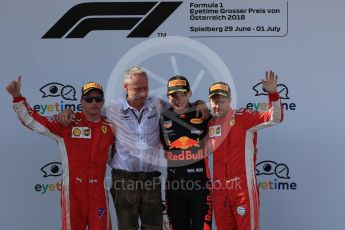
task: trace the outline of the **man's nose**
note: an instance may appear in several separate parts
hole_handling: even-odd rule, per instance
[[[148,93],[147,92],[146,90],[141,90],[139,93],[139,95],[144,96]]]

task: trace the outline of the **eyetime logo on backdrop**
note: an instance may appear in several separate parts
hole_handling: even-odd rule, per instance
[[[256,174],[258,177],[258,184],[260,189],[263,190],[296,190],[297,188],[297,183],[291,180],[289,167],[286,164],[282,163],[278,163],[274,161],[269,160],[265,160],[260,162],[256,164]]]
[[[96,30],[131,30],[127,37],[141,37],[145,38],[150,36],[182,3],[182,1],[176,2],[155,2],[151,1],[149,2],[92,2],[82,3],[74,6],[69,10],[43,35],[42,39],[63,38],[83,38],[90,32]]]
[[[69,101],[77,101],[76,95],[76,91],[74,87],[70,85],[66,85],[56,82],[52,82],[42,86],[39,90],[42,94],[42,98],[61,98],[59,101],[51,103],[47,103],[37,104],[33,106],[33,109],[41,114],[52,113],[57,113],[62,111],[68,108],[72,109],[74,111],[81,111],[82,107],[80,103],[76,104],[68,102],[67,104],[64,100]]]
[[[60,162],[51,162],[41,167],[41,169],[40,169],[43,174],[42,176],[45,178],[53,177],[60,177],[62,174],[62,167]],[[45,194],[48,192],[62,191],[61,190],[61,184],[60,179],[59,181],[52,183],[40,183],[35,185],[34,187],[35,191],[40,193]]]
[[[283,105],[285,111],[289,111],[289,110],[293,111],[296,110],[296,104],[289,101],[284,101],[286,100],[290,100],[288,87],[284,84],[278,84],[277,86],[277,90],[279,94],[282,101],[282,105]],[[259,111],[265,111],[269,109],[269,104],[266,100],[266,102],[249,102],[246,107],[249,109],[253,109]],[[255,96],[268,95],[268,94],[262,87],[262,82],[255,84],[252,88],[255,93]]]

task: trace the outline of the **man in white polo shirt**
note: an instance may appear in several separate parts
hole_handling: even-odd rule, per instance
[[[130,69],[125,73],[124,82],[124,88],[127,96],[119,99],[112,100],[106,111],[107,118],[115,124],[116,130],[116,134],[115,139],[117,142],[115,147],[116,151],[111,161],[113,185],[110,191],[112,195],[118,219],[118,226],[120,230],[137,229],[140,227],[138,221],[140,217],[141,229],[162,229],[162,204],[159,165],[161,154],[161,145],[159,137],[159,122],[160,114],[168,108],[168,104],[160,99],[148,97],[148,80],[146,72],[141,68],[134,67]]]

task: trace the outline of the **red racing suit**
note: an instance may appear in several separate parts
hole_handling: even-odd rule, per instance
[[[234,111],[230,109],[224,118],[215,118],[209,122],[209,136],[213,150],[214,174],[213,192],[214,194],[214,209],[216,225],[218,230],[259,230],[259,193],[255,174],[256,158],[256,134],[257,130],[277,124],[283,120],[283,110],[278,93],[269,94],[270,107],[269,111],[264,112],[252,111],[248,109],[242,109]]]
[[[26,126],[32,130],[52,138],[57,141],[61,156],[62,166],[62,180],[61,195],[62,217],[62,230],[110,230],[112,226],[109,212],[107,192],[105,188],[104,181],[108,156],[114,141],[114,136],[111,125],[108,121],[102,118],[97,122],[88,121],[83,113],[75,113],[75,117],[68,127],[64,127],[57,122],[55,117],[45,117],[30,108],[24,97],[14,97],[13,106],[21,122]]]

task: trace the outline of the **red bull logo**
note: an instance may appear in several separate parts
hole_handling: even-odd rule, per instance
[[[184,136],[174,141],[169,143],[169,149],[174,149],[172,148],[181,149],[187,149],[191,147],[200,147],[199,143],[199,139],[195,140],[188,138],[190,137]]]
[[[206,220],[204,221],[212,221],[212,215],[213,205],[212,194],[208,194],[207,197],[207,203],[208,209],[207,214],[206,214],[204,219]]]
[[[175,161],[182,160],[180,161],[191,160],[200,160],[204,158],[203,150],[201,149],[200,148],[197,152],[193,153],[192,151],[188,150],[182,150],[181,153],[177,154],[169,151],[167,152],[166,153],[166,158],[171,161]]]

